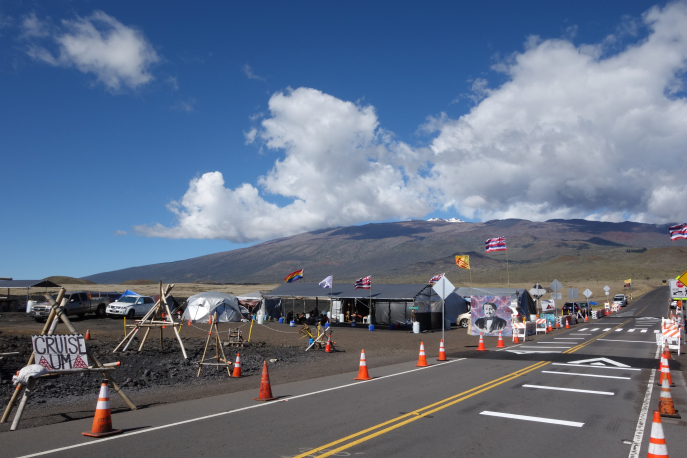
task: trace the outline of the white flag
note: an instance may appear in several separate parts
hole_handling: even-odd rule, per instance
[[[321,281],[319,284],[322,288],[328,288],[332,289],[333,281],[333,276],[330,275]]]

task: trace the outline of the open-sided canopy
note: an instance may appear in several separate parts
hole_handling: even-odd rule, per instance
[[[417,295],[427,287],[427,284],[375,284],[373,279],[371,290],[367,289],[355,289],[354,283],[334,283],[331,292],[331,296],[336,299],[365,299],[371,296],[373,300],[398,300],[413,301]],[[276,297],[287,297],[330,298],[330,289],[320,287],[318,283],[297,283],[286,283],[281,285],[265,295],[267,297],[271,296]]]
[[[31,288],[36,287],[55,288],[59,288],[61,285],[56,284],[51,281],[47,280],[4,280],[0,282],[0,288]]]

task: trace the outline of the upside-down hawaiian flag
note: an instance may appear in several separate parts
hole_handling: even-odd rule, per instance
[[[435,283],[439,281],[445,274],[446,273],[444,273],[433,276],[429,281],[429,283]]]
[[[679,224],[678,225],[670,226],[669,229],[671,237],[671,241],[681,239],[687,239],[687,223]]]
[[[493,251],[507,251],[505,236],[500,236],[500,237],[488,239],[485,243],[485,249],[487,253]]]
[[[284,278],[285,282],[288,283],[294,282],[302,278],[303,278],[303,269],[297,271],[295,271],[291,273]]]
[[[371,276],[367,276],[359,279],[355,282],[355,289],[370,289],[371,287]]]

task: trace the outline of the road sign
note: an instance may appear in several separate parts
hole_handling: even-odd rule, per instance
[[[562,293],[551,293],[551,299],[562,299]]]
[[[576,288],[568,288],[567,291],[567,297],[570,299],[575,299],[579,297],[578,294],[578,289]]]
[[[603,288],[606,292],[610,291],[610,287],[607,285]]]
[[[451,282],[447,280],[445,276],[442,276],[440,280],[435,283],[432,288],[443,300],[455,290],[455,286],[451,284]]]
[[[586,289],[583,293],[583,294],[587,299],[593,295],[593,292],[588,289]]]
[[[554,292],[558,292],[562,287],[563,286],[556,278],[549,286]]]
[[[605,291],[605,295],[609,296],[608,295],[610,294],[609,291]]]
[[[537,282],[529,291],[529,292],[533,298],[538,299],[542,297],[546,292],[546,290],[540,286]]]

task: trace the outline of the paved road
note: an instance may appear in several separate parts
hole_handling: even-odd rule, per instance
[[[88,439],[79,434],[90,429],[91,421],[77,421],[5,433],[0,436],[4,456],[70,456],[87,453],[91,456],[176,456],[229,454],[249,457],[390,456],[417,457],[432,456],[529,457],[555,453],[562,457],[600,456],[607,457],[646,456],[652,411],[657,408],[659,389],[648,381],[657,375],[655,332],[667,310],[667,288],[661,288],[644,296],[617,314],[563,331],[557,331],[536,342],[527,342],[503,351],[491,351],[439,364],[432,358],[430,368],[417,368],[411,363],[375,368],[374,361],[369,360],[372,382],[354,382],[354,373],[272,387],[281,400],[269,403],[254,403],[257,390],[168,405],[113,415],[114,426],[126,432],[107,440]],[[678,457],[687,445],[685,422],[672,420],[663,422],[669,451]],[[687,409],[687,392],[681,371],[672,372],[677,387],[672,390],[678,408]],[[648,423],[642,432],[642,416],[649,412]]]

